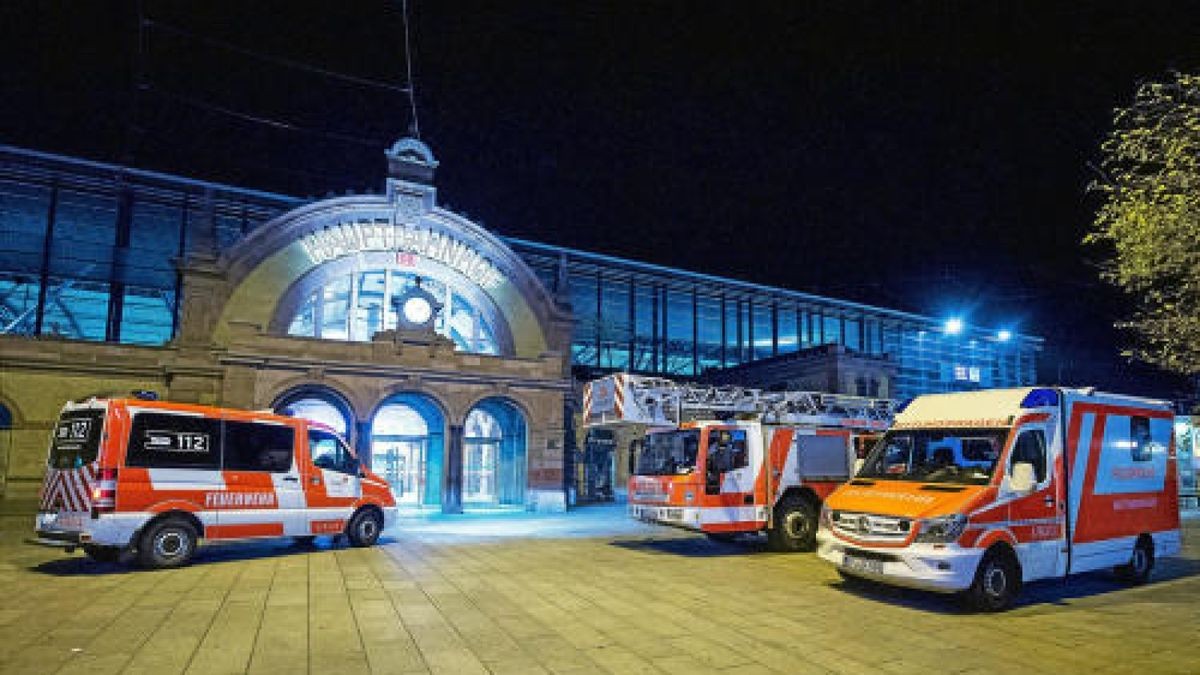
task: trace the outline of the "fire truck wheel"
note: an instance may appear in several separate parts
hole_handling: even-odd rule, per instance
[[[86,555],[94,561],[105,563],[117,562],[121,556],[122,549],[115,546],[105,546],[89,544],[84,544],[82,547]]]
[[[138,545],[139,562],[144,566],[150,568],[167,568],[183,566],[190,561],[195,551],[198,537],[195,529],[191,524],[181,519],[171,517],[153,523],[146,528],[139,538]]]
[[[1138,539],[1131,556],[1129,563],[1115,567],[1114,572],[1120,581],[1133,585],[1140,585],[1146,583],[1149,579],[1155,563],[1153,542],[1149,537],[1144,535]]]
[[[768,532],[768,544],[772,550],[789,552],[810,551],[815,550],[815,538],[818,521],[818,511],[810,501],[795,495],[785,498],[776,508],[774,525]]]
[[[1018,595],[1021,585],[1021,571],[1011,551],[1000,548],[993,548],[985,554],[979,565],[972,585],[965,593],[965,599],[970,606],[978,611],[997,612],[1008,608]]]
[[[382,517],[373,509],[362,509],[352,519],[347,529],[347,535],[352,545],[356,547],[366,547],[375,544],[379,537],[382,529]]]

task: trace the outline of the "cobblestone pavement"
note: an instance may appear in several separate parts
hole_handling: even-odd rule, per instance
[[[169,571],[132,570],[19,543],[28,535],[29,517],[0,516],[0,673],[82,673],[375,672],[520,673],[551,672],[1057,672],[1198,672],[1196,650],[1200,635],[1200,521],[1188,522],[1186,557],[1161,562],[1153,584],[1128,589],[1102,574],[1030,586],[1021,607],[1000,615],[968,615],[950,598],[885,588],[853,591],[843,586],[834,570],[809,554],[772,554],[753,542],[717,544],[695,535],[629,523],[616,508],[589,508],[561,516],[432,517],[406,520],[378,548],[354,550],[322,539],[314,550],[279,542],[211,546],[188,568]]]

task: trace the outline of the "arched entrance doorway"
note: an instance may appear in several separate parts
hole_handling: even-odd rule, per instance
[[[462,502],[465,508],[496,506],[523,506],[525,501],[527,436],[525,417],[517,406],[504,398],[487,398],[475,405],[467,415],[463,432],[463,475]]]
[[[445,419],[440,408],[430,397],[415,393],[401,393],[391,397],[380,406],[372,419],[371,430],[371,466],[373,471],[388,481],[400,506],[416,507],[441,505]]]

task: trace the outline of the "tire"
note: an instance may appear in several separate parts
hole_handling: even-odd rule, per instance
[[[178,518],[167,518],[149,525],[138,539],[138,561],[145,567],[154,569],[180,567],[190,562],[196,550],[198,535],[193,525],[186,521]]]
[[[1154,546],[1152,540],[1147,536],[1142,536],[1138,540],[1131,555],[1129,563],[1115,567],[1114,572],[1119,580],[1130,585],[1143,585],[1149,580],[1155,564]]]
[[[784,498],[776,508],[773,528],[768,529],[768,545],[771,550],[789,552],[813,551],[816,546],[816,535],[818,523],[818,510],[810,500],[793,495]]]
[[[1021,591],[1021,572],[1017,562],[1011,553],[1003,549],[994,549],[986,552],[977,569],[972,585],[965,593],[965,600],[970,607],[978,611],[991,612],[1003,611],[1011,606]]]
[[[359,547],[366,547],[374,545],[380,536],[383,525],[382,518],[378,512],[372,509],[362,509],[351,520],[347,528],[346,534],[352,546]]]
[[[84,544],[82,547],[86,555],[95,562],[108,563],[115,563],[121,558],[122,548],[114,546],[105,546],[90,544]]]

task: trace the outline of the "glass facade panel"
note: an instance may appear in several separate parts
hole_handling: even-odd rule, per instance
[[[742,363],[742,346],[744,338],[739,327],[739,316],[740,304],[737,300],[726,298],[725,303],[725,355],[724,359],[726,367]]]
[[[76,339],[100,341],[105,340],[109,298],[109,285],[105,283],[67,279],[51,278],[48,284],[42,334]]]
[[[599,332],[598,281],[595,274],[572,275],[570,279],[570,291],[571,307],[575,320],[575,330],[572,345],[572,361],[575,365],[599,366],[598,338]]]
[[[799,350],[801,330],[798,324],[800,316],[795,308],[790,306],[781,306],[777,308],[778,318],[778,353],[783,354],[795,352]]]
[[[676,291],[667,291],[666,345],[666,372],[673,375],[690,376],[696,373],[693,357],[693,347],[695,340],[693,318],[693,294]]]
[[[635,288],[634,329],[634,351],[631,361],[630,370],[645,372],[658,372],[658,340],[657,317],[659,313],[656,288],[638,284]]]
[[[630,282],[611,279],[603,279],[602,284],[600,319],[598,326],[600,341],[600,367],[615,370],[628,370],[630,361],[629,346],[632,335],[632,327],[630,321]]]
[[[859,320],[846,318],[843,325],[845,338],[844,341],[845,346],[849,349],[857,351],[865,351],[862,343],[861,328],[861,324]]]
[[[841,331],[842,327],[840,317],[825,314],[822,318],[823,323],[822,328],[821,344],[840,344],[842,340]]]
[[[43,245],[49,206],[50,190],[43,188],[4,181],[0,181],[0,270],[8,274],[35,273],[40,271]]]
[[[35,276],[25,273],[0,272],[0,334],[11,334],[30,335],[34,332],[40,283]]]
[[[753,339],[752,358],[755,360],[772,357],[774,353],[774,338],[773,315],[772,307],[758,304],[753,304],[751,308],[753,319]]]
[[[697,297],[698,343],[698,363],[700,371],[723,367],[722,358],[723,343],[722,338],[722,326],[723,318],[720,299],[715,297],[701,295]]]
[[[374,334],[384,329],[385,305],[386,298],[385,294],[387,277],[385,270],[372,270],[354,275],[354,282],[356,286],[354,290],[354,309],[350,331],[351,340],[370,340]]]

